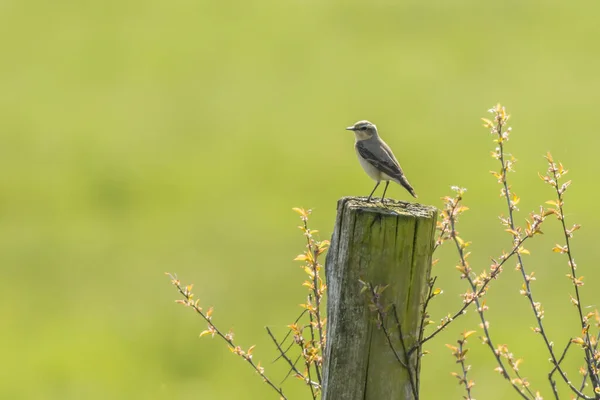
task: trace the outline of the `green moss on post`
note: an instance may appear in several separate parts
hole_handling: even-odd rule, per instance
[[[336,223],[325,266],[328,289],[327,343],[325,352],[323,400],[367,400],[414,399],[408,372],[396,359],[383,332],[377,328],[373,314],[368,308],[368,298],[361,290],[360,280],[379,286],[390,285],[383,293],[383,303],[395,304],[400,320],[405,343],[409,349],[416,341],[421,317],[421,306],[426,294],[431,267],[437,211],[434,207],[402,202],[367,203],[364,198],[345,197],[338,202]],[[398,336],[398,330],[394,328],[392,333],[395,347],[400,354],[402,350]],[[385,325],[392,327],[396,325],[390,312]]]

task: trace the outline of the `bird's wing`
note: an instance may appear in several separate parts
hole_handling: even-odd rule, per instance
[[[366,160],[382,172],[393,178],[400,179],[404,176],[402,169],[389,149],[384,146],[380,143],[375,142],[365,143],[368,141],[364,140],[356,142],[356,148],[360,156]]]
[[[367,143],[367,140],[366,140],[356,142],[356,148],[360,156],[366,160],[380,171],[385,173],[391,178],[396,179],[398,183],[404,187],[415,198],[418,196],[404,175],[402,170],[399,164],[395,158],[390,148],[382,141],[373,142]]]

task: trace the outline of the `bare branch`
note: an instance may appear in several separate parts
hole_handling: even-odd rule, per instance
[[[197,301],[193,301],[192,285],[183,287],[178,279],[174,275],[167,273],[170,278],[173,285],[174,285],[185,300],[177,300],[177,302],[191,308],[208,323],[208,330],[204,331],[201,336],[205,334],[216,335],[226,342],[232,352],[245,360],[262,378],[269,386],[279,394],[282,399],[287,400],[281,388],[275,385],[264,373],[264,368],[260,366],[260,362],[256,365],[252,359],[252,354],[253,346],[246,351],[242,350],[240,346],[237,346],[234,342],[232,333],[223,334],[212,321],[212,308],[205,313],[199,305]]]

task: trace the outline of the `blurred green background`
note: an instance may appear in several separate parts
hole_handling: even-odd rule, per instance
[[[298,304],[304,301],[303,273],[293,260],[304,244],[292,206],[314,209],[311,225],[329,239],[338,197],[368,194],[373,184],[356,163],[352,134],[343,129],[361,118],[374,121],[396,154],[423,203],[439,206],[452,184],[469,188],[465,202],[472,209],[461,219],[461,236],[473,241],[471,262],[476,271],[489,266],[489,258],[510,247],[510,238],[499,225],[497,215],[505,210],[498,186],[488,171],[498,166],[488,155],[494,144],[479,120],[498,100],[508,107],[514,129],[508,150],[518,158],[517,173],[510,176],[514,191],[522,197],[519,220],[553,195],[536,175],[547,167],[542,156],[549,150],[569,167],[574,184],[567,197],[567,222],[583,224],[574,241],[575,257],[587,283],[583,290],[586,304],[596,305],[600,276],[595,264],[600,252],[596,242],[597,211],[598,94],[600,89],[598,4],[531,1],[256,1],[6,1],[0,4],[1,59],[0,64],[0,248],[2,267],[0,286],[0,399],[263,399],[277,398],[249,368],[216,340],[197,337],[206,325],[174,301],[178,296],[163,272],[176,272],[185,283],[193,282],[203,306],[215,305],[215,322],[224,329],[233,328],[240,346],[258,345],[254,353],[277,383],[285,376],[285,364],[269,364],[276,354],[262,327],[269,325],[280,336],[300,311]],[[510,266],[493,286],[488,301],[493,339],[525,359],[520,370],[546,398],[552,397],[545,377],[550,368],[541,340],[529,330],[535,322],[520,293],[520,275]],[[566,259],[550,251],[559,239],[556,220],[548,220],[545,236],[535,239],[526,267],[536,271],[535,296],[546,308],[545,324],[558,349],[579,333],[575,311],[569,303]],[[451,372],[458,369],[444,343],[453,343],[461,330],[478,328],[471,313],[429,345],[422,378],[423,399],[461,398],[462,392]],[[476,398],[499,399],[515,397],[511,387],[498,376],[490,352],[473,337],[469,359]],[[458,308],[466,283],[458,279],[455,255],[448,246],[440,251],[441,262],[434,269],[444,293],[431,310],[436,319]],[[291,399],[308,398],[302,383],[291,379],[284,386]],[[574,353],[564,364],[576,382],[581,356]],[[395,184],[388,194],[406,200],[407,193]]]

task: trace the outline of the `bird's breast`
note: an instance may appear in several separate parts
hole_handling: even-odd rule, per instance
[[[359,154],[358,150],[355,149],[360,164],[369,177],[376,181],[382,180],[381,179],[381,173],[378,169],[365,159]]]

